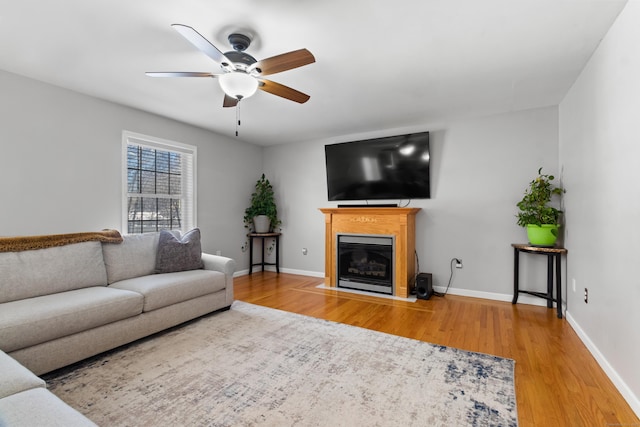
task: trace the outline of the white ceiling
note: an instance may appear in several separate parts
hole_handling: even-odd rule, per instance
[[[558,104],[627,1],[617,0],[179,0],[0,0],[0,69],[189,123],[229,136],[235,136],[235,108],[222,108],[223,93],[214,78],[153,78],[145,76],[145,71],[219,71],[218,65],[186,41],[169,25],[176,22],[193,27],[224,52],[231,50],[226,38],[229,33],[244,30],[255,38],[247,52],[259,60],[304,47],[314,54],[316,63],[270,76],[271,80],[287,85],[312,96],[306,104],[298,104],[261,91],[241,103],[240,139],[262,145],[311,140],[413,126],[454,117],[497,113]]]

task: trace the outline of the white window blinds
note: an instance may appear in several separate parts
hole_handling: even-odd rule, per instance
[[[195,178],[196,148],[197,147],[124,131],[123,136],[123,192],[125,196],[123,202],[123,230],[130,234],[175,229],[186,231],[196,226]]]

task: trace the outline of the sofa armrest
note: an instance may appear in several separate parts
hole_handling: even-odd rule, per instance
[[[218,271],[225,274],[226,290],[226,303],[230,306],[233,302],[234,298],[233,283],[236,264],[235,260],[226,257],[203,253],[202,254],[202,260],[204,264],[204,269],[209,270]]]
[[[216,271],[220,271],[226,275],[233,277],[235,270],[236,264],[234,260],[230,258],[204,253],[202,253],[202,258],[204,265],[204,269]]]

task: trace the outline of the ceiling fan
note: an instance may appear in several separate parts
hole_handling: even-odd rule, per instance
[[[278,55],[258,61],[252,56],[244,52],[249,46],[251,42],[250,37],[239,33],[233,33],[227,37],[234,50],[223,53],[193,28],[182,24],[172,24],[172,27],[197,48],[219,64],[224,73],[218,74],[207,72],[146,72],[146,76],[157,77],[206,77],[217,78],[225,95],[222,107],[234,107],[241,100],[252,96],[258,89],[286,99],[300,103],[304,103],[309,100],[310,96],[279,83],[264,79],[261,77],[300,67],[315,62],[314,56],[306,49],[301,49]]]

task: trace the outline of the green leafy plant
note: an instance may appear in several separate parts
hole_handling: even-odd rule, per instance
[[[517,225],[524,227],[529,224],[534,224],[539,226],[543,224],[558,224],[560,216],[563,212],[549,204],[554,195],[559,196],[563,194],[565,190],[556,186],[551,182],[555,179],[553,175],[542,174],[542,166],[538,171],[538,176],[530,182],[521,201],[516,204],[519,209]]]
[[[278,217],[274,191],[272,185],[263,173],[261,177],[255,184],[255,191],[252,193],[250,206],[245,209],[244,220],[245,228],[251,230],[253,227],[253,217],[260,215],[266,215],[270,220],[270,227],[272,231],[282,223],[278,218]]]

